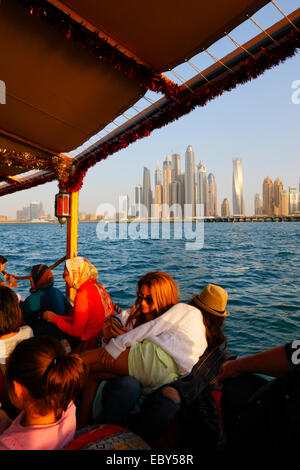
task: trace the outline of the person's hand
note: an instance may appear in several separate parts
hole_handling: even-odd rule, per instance
[[[239,365],[239,361],[237,360],[229,360],[222,364],[219,371],[219,374],[215,380],[216,385],[220,385],[224,380],[238,376],[240,374]]]
[[[54,312],[50,311],[45,311],[43,314],[43,319],[49,322],[54,322],[54,318],[57,316]]]
[[[16,287],[14,288],[18,287],[18,284],[17,284],[13,275],[7,273],[5,277],[9,284],[8,288],[9,287]]]
[[[103,341],[104,343],[108,343],[113,336],[112,331],[111,320],[110,322],[109,316],[103,323]]]

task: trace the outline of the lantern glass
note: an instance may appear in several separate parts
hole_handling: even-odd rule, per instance
[[[59,192],[55,197],[55,216],[58,218],[70,217],[70,197],[68,193],[64,192]]]

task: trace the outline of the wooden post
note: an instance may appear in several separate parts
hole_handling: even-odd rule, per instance
[[[67,221],[67,239],[66,256],[66,260],[77,256],[78,242],[78,208],[79,192],[74,192],[70,194],[70,216]],[[76,290],[66,285],[66,295],[72,299],[75,299]]]

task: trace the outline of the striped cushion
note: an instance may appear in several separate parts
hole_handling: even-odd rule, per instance
[[[103,424],[101,425],[90,425],[77,430],[75,437],[71,442],[64,450],[139,450],[149,450],[151,449],[145,441],[134,433],[120,426],[109,424]]]

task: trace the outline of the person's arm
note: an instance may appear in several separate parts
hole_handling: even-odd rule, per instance
[[[82,359],[88,367],[89,372],[108,372],[116,374],[118,376],[129,375],[128,363],[128,359],[130,348],[128,348],[115,359],[107,352],[105,348],[101,347],[96,349],[90,350],[80,353]]]
[[[219,375],[216,380],[218,384],[222,383],[225,379],[231,378],[248,373],[255,373],[262,374],[274,377],[278,377],[291,368],[291,365],[287,357],[285,345],[283,345],[257,354],[225,362],[220,369]]]
[[[59,315],[49,315],[49,312],[45,312],[44,317],[47,320],[56,324],[59,329],[71,336],[77,337],[81,337],[84,331],[86,324],[88,320],[89,313],[89,309],[88,296],[86,291],[82,291],[77,294],[75,299],[74,306],[74,313],[72,317],[63,317]]]
[[[136,327],[124,334],[110,340],[108,344],[104,346],[107,351],[112,356],[116,359],[117,357],[129,347],[151,336],[152,337],[157,336],[163,333],[171,327],[178,320],[178,316],[173,312],[177,311],[177,306],[175,305],[162,315],[155,319],[147,322]]]

